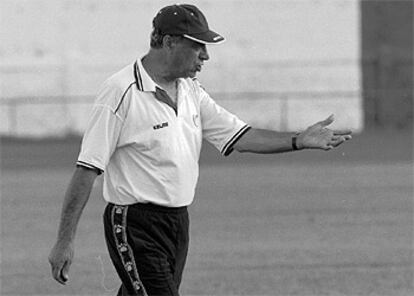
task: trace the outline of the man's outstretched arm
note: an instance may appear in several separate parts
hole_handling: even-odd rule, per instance
[[[299,134],[286,132],[279,132],[268,130],[252,128],[243,135],[241,139],[236,142],[233,148],[237,151],[241,152],[264,153],[278,153],[291,151],[295,150],[292,144],[292,138],[296,136],[296,143],[297,149],[316,149],[329,150],[339,145],[352,138],[350,130],[331,130],[326,127],[334,121],[333,114],[326,119],[315,124],[309,127],[304,131]]]
[[[82,167],[77,167],[66,192],[63,204],[57,240],[50,253],[49,257],[49,261],[51,265],[53,277],[61,284],[65,284],[68,279],[68,272],[74,256],[74,240],[77,226],[83,210],[88,200],[94,182],[98,174],[96,171]]]

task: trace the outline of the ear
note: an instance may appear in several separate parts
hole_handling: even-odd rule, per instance
[[[170,35],[165,35],[163,38],[163,47],[167,49],[170,49],[174,47],[176,43],[175,39]]]

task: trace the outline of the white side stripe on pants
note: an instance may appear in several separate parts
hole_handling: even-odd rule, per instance
[[[128,244],[127,237],[126,226],[127,228],[127,218],[128,206],[114,206],[112,210],[111,217],[111,223],[112,223],[114,239],[123,265],[128,275],[134,289],[138,295],[147,296],[148,295],[139,277],[138,271],[131,246]]]

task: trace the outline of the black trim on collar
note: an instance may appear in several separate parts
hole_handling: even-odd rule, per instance
[[[120,101],[117,106],[114,112],[114,114],[116,114],[122,104],[123,101],[126,95],[131,88],[132,85],[136,84],[136,82],[132,82],[125,91],[122,96]]]
[[[143,86],[142,79],[140,71],[137,60],[134,65],[134,74],[137,85],[138,90],[140,91],[144,91]]]

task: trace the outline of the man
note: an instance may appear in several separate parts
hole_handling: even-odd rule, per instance
[[[135,62],[114,75],[105,82],[98,95],[89,124],[84,136],[76,170],[65,196],[57,240],[49,256],[54,278],[61,284],[65,284],[73,257],[73,247],[76,228],[83,209],[87,202],[95,178],[104,172],[104,198],[108,203],[104,215],[105,235],[110,257],[123,283],[117,295],[177,295],[188,250],[188,218],[187,207],[193,200],[198,174],[198,163],[202,139],[209,141],[225,156],[232,152],[277,153],[305,149],[331,149],[350,139],[350,131],[333,131],[326,128],[333,120],[333,116],[310,127],[300,134],[252,128],[235,116],[217,105],[200,85],[195,77],[209,57],[206,46],[224,41],[222,36],[210,30],[204,15],[193,5],[172,5],[162,9],[154,18],[149,52]]]

